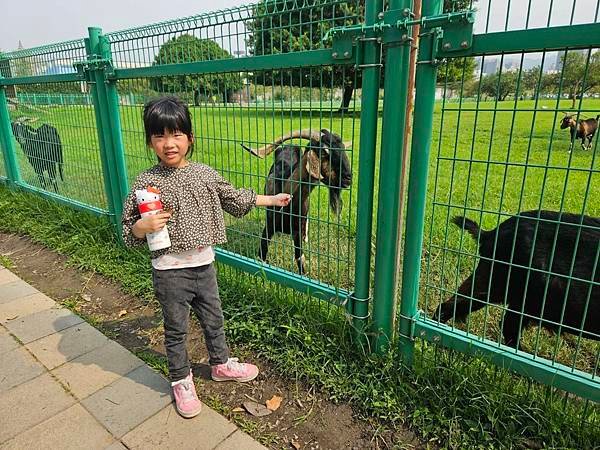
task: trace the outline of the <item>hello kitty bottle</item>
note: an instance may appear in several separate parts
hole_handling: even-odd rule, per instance
[[[163,209],[162,203],[160,200],[160,191],[157,189],[149,186],[147,189],[135,191],[138,208],[142,218],[150,215],[160,213]],[[157,232],[146,234],[147,242],[150,250],[153,251],[160,250],[171,246],[167,225]]]

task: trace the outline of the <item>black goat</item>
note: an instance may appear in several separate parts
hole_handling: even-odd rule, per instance
[[[46,124],[43,125],[36,130],[29,125],[19,122],[12,122],[12,131],[15,138],[20,145],[28,160],[38,177],[41,187],[46,190],[51,187],[58,194],[58,185],[56,180],[58,171],[61,180],[64,181],[63,174],[63,153],[61,140],[57,130],[53,126]],[[45,171],[48,177],[46,179]]]
[[[591,149],[593,138],[598,128],[598,122],[600,118],[600,114],[595,117],[597,118],[581,119],[578,120],[574,119],[574,114],[563,113],[565,114],[561,121],[560,128],[563,129],[570,128],[571,140],[569,151],[571,150],[576,139],[581,139],[581,145],[583,149]],[[586,146],[586,140],[588,141]]]
[[[473,221],[463,217],[454,217],[453,222],[471,234],[479,243],[480,260],[473,274],[462,283],[456,294],[438,307],[434,317],[444,323],[453,317],[459,320],[465,319],[468,314],[484,307],[487,303],[506,304],[502,327],[502,332],[506,345],[517,347],[521,330],[530,323],[537,323],[544,327],[600,341],[600,248],[600,218],[549,211],[528,211],[507,219],[494,230],[484,231]]]
[[[302,240],[307,241],[308,216],[310,195],[315,186],[321,182],[329,187],[329,205],[336,215],[340,213],[343,204],[340,195],[341,189],[350,187],[352,180],[351,166],[345,151],[350,144],[342,142],[340,136],[325,129],[319,131],[305,130],[296,131],[279,138],[271,144],[255,150],[242,144],[242,147],[262,159],[275,149],[275,158],[268,175],[264,190],[266,196],[284,192],[293,195],[289,205],[285,207],[268,207],[266,213],[266,222],[261,239],[259,255],[262,260],[266,260],[270,241],[273,235],[278,232],[291,235],[294,241],[295,257],[300,275],[305,273],[305,259],[302,248]],[[309,139],[309,144],[302,150],[302,146],[294,145],[279,146],[284,142],[296,138]]]

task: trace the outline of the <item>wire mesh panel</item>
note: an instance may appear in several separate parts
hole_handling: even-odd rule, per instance
[[[513,36],[500,33],[528,29],[532,39],[549,39],[538,30],[543,27],[574,26],[598,22],[600,1],[553,2],[542,0],[519,3],[489,0],[477,2],[476,34],[490,34],[486,50],[461,58],[452,58],[440,67],[435,117],[425,234],[427,249],[421,286],[421,306],[436,323],[447,323],[460,335],[521,349],[546,366],[560,366],[562,371],[581,374],[593,383],[599,381],[600,357],[600,220],[600,172],[597,125],[600,114],[600,51],[595,47],[564,48],[554,40],[547,51],[516,52],[510,47],[527,48],[528,39],[515,43]]]
[[[85,59],[85,47],[83,39],[79,39],[30,49],[25,49],[3,54],[3,58],[0,62],[0,74],[5,78],[14,78],[57,75],[67,74],[76,72],[72,63]],[[36,92],[35,90],[20,92]],[[60,91],[47,91],[55,93]]]
[[[81,93],[77,95],[82,100],[80,104],[69,104],[37,103],[35,94],[21,96],[14,109],[10,111],[13,133],[15,140],[20,172],[23,182],[36,188],[57,194],[97,208],[106,209],[106,202],[94,111],[89,94]],[[83,89],[80,82],[70,83],[21,85],[14,86],[17,91],[34,89],[40,92],[57,90],[71,92]]]
[[[194,138],[193,160],[213,167],[237,187],[251,187],[259,193],[289,192],[293,194],[292,207],[285,209],[255,209],[243,220],[226,217],[229,241],[224,249],[271,265],[323,285],[345,290],[352,289],[354,269],[355,197],[351,174],[357,159],[358,121],[354,114],[359,111],[360,90],[352,94],[359,81],[353,66],[306,62],[329,44],[323,40],[328,29],[335,25],[359,22],[361,11],[357,3],[332,1],[283,1],[263,3],[109,34],[117,78],[126,162],[130,181],[142,170],[157,162],[152,150],[146,147],[141,114],[143,102],[163,94],[174,94],[188,103],[192,115]],[[246,55],[267,58],[242,58]],[[249,150],[259,150],[257,157]],[[297,56],[300,51],[307,59]]]
[[[8,105],[18,164],[22,182],[31,187],[53,193],[82,204],[106,210],[106,201],[98,145],[97,131],[93,103],[85,81],[61,81],[76,79],[74,64],[87,58],[83,39],[27,50],[21,50],[7,54],[7,58],[0,62],[0,70],[5,78],[25,81],[7,88]]]

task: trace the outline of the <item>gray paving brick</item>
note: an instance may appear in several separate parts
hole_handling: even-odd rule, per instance
[[[145,363],[117,343],[111,342],[75,359],[53,370],[53,374],[69,387],[70,391],[79,399],[85,398]]]
[[[267,450],[267,448],[256,441],[251,437],[245,433],[240,430],[238,430],[230,436],[216,447],[215,450]]]
[[[20,341],[26,344],[33,341],[70,327],[76,324],[83,322],[84,320],[67,309],[57,305],[51,308],[6,322],[4,325],[11,333],[18,337]]]
[[[51,370],[66,362],[76,358],[94,349],[107,344],[109,340],[101,332],[84,322],[25,345],[43,365]]]
[[[19,279],[19,280],[11,282],[4,284],[0,284],[0,304],[3,303],[9,302],[13,300],[33,294],[39,291],[30,285]]]
[[[0,392],[3,392],[28,381],[40,375],[45,372],[45,368],[38,362],[23,348],[18,348],[6,353],[0,354]]]
[[[152,416],[171,402],[170,391],[170,385],[168,381],[144,365],[136,369],[112,384],[98,391],[80,402],[116,437],[120,437]]]
[[[104,428],[78,403],[32,428],[25,431],[1,446],[2,450],[45,449],[77,450],[85,448],[87,450],[102,450],[113,443],[114,439],[108,431]]]
[[[16,436],[22,432],[38,424],[64,410],[75,403],[75,399],[64,391],[61,385],[47,373],[10,390],[0,394],[0,425],[0,444]]]
[[[9,302],[0,303],[0,323],[5,324],[31,314],[57,306],[53,300],[41,293],[38,292],[31,295],[13,300]]]
[[[0,326],[0,354],[11,351],[20,346],[20,345],[5,329]]]
[[[237,430],[236,426],[209,408],[203,405],[203,411],[193,419],[185,419],[178,415],[174,406],[170,405],[130,432],[121,439],[129,449],[170,448],[176,448],[180,450],[190,449],[205,450],[213,449],[221,442]]]
[[[11,272],[11,271],[0,266],[0,285],[5,284],[19,280],[19,278]]]

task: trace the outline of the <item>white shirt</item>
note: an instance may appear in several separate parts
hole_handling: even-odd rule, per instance
[[[202,266],[210,264],[215,260],[215,255],[212,246],[206,246],[179,253],[168,253],[153,259],[152,260],[152,266],[157,270],[162,270],[186,268]]]

